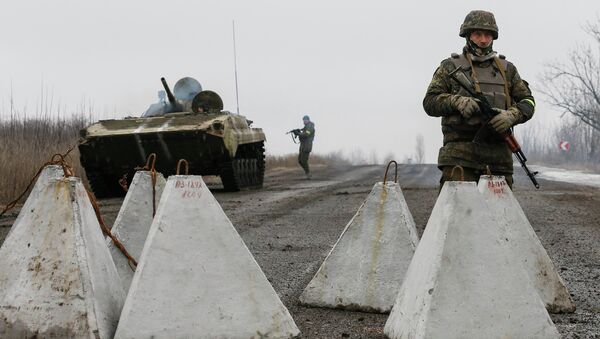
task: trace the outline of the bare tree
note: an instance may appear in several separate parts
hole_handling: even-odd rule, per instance
[[[370,154],[369,152],[369,156],[368,163],[374,165],[380,164],[379,163],[379,158],[376,150],[375,149],[371,149]]]
[[[424,138],[422,134],[418,134],[416,138],[415,159],[415,163],[420,164],[424,163],[425,153],[425,149]]]
[[[382,161],[383,164],[387,164],[389,161],[394,160],[395,160],[395,156],[394,153],[390,152],[388,152],[383,156]]]
[[[556,62],[546,65],[546,70],[541,78],[544,84],[542,92],[548,97],[551,104],[563,110],[563,115],[567,113],[571,114],[597,131],[600,131],[600,17],[593,23],[589,23],[584,26],[583,30],[595,40],[595,46],[579,44],[569,54],[569,60],[565,63]]]

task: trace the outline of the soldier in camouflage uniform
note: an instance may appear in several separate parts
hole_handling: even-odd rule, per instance
[[[303,169],[307,178],[310,179],[311,177],[309,166],[309,156],[311,151],[315,133],[314,124],[310,119],[308,115],[305,115],[303,118],[304,127],[295,133],[299,138],[300,142],[298,162]]]
[[[534,114],[535,102],[527,83],[520,76],[515,66],[502,55],[498,55],[492,48],[493,40],[498,39],[498,29],[493,13],[476,10],[468,14],[460,28],[460,37],[466,38],[466,44],[461,54],[452,54],[450,58],[443,60],[435,72],[423,102],[424,109],[429,116],[442,117],[443,146],[438,154],[438,166],[442,171],[440,187],[448,180],[457,180],[451,178],[452,168],[457,164],[465,169],[465,181],[478,181],[480,175],[485,174],[487,165],[493,174],[505,176],[508,183],[512,189],[513,177],[513,166],[512,153],[499,135],[492,135],[483,143],[473,143],[474,136],[485,122],[477,102],[455,82],[448,78],[448,74],[461,65],[475,86],[475,91],[482,92],[499,113],[488,122],[492,129],[500,133],[529,120]]]

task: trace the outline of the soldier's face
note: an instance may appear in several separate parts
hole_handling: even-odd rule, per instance
[[[487,47],[492,43],[493,39],[493,37],[492,32],[484,30],[476,30],[470,33],[470,40],[474,42],[478,47],[483,48]]]

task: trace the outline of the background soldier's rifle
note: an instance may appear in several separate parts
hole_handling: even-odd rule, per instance
[[[488,124],[491,119],[499,113],[489,102],[487,98],[483,93],[475,91],[472,83],[465,73],[465,70],[460,66],[453,70],[448,76],[455,81],[474,98],[477,102],[481,111],[485,118],[484,124],[476,134],[473,142],[480,143],[487,138],[490,132],[494,132]],[[514,136],[511,127],[508,130],[500,134],[512,153],[516,156],[522,167],[536,188],[539,188],[539,184],[534,176],[538,174],[538,172],[531,172],[528,168],[526,164],[527,159],[521,149],[521,147]]]
[[[298,135],[302,132],[301,131],[300,129],[294,129],[287,132],[285,133],[287,134],[291,134],[292,139],[295,144],[299,143],[297,141],[297,139]]]

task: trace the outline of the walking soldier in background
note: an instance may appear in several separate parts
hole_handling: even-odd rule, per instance
[[[534,113],[535,102],[527,83],[520,76],[515,66],[493,50],[493,40],[498,39],[498,29],[493,13],[475,9],[468,14],[460,28],[460,37],[466,38],[466,44],[461,54],[452,54],[450,58],[443,60],[434,74],[423,102],[424,109],[429,116],[442,117],[443,146],[439,151],[438,166],[442,171],[440,182],[441,188],[446,180],[451,180],[451,169],[457,164],[465,169],[465,181],[478,181],[480,175],[486,173],[487,165],[493,174],[505,176],[508,184],[512,188],[513,159],[511,151],[500,134],[507,134],[513,126],[530,120]],[[455,70],[463,70],[473,86],[473,91],[468,91],[461,87],[450,75]],[[482,94],[493,108],[495,115],[489,120],[481,113],[482,102],[473,98],[472,93]],[[496,133],[485,133],[485,137],[481,138],[480,131],[488,129]]]
[[[294,135],[298,137],[300,141],[299,154],[298,158],[298,162],[303,169],[306,175],[307,179],[310,179],[311,177],[309,166],[309,156],[312,149],[313,142],[315,133],[314,123],[310,121],[309,115],[305,115],[303,118],[304,127],[301,129],[296,129],[292,131]]]

